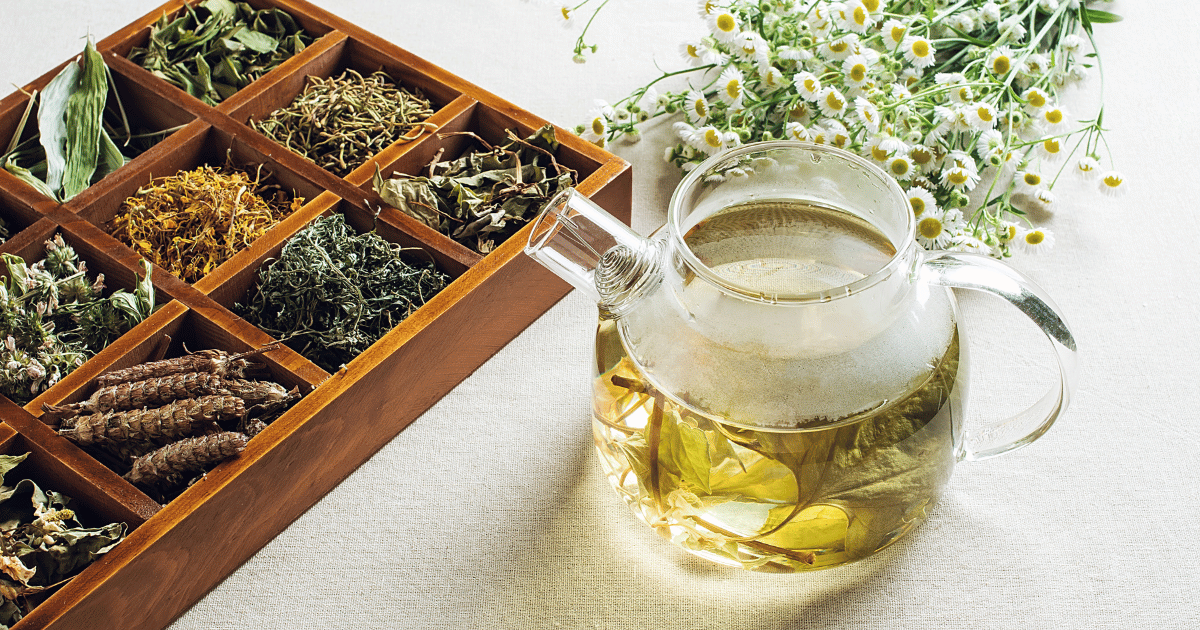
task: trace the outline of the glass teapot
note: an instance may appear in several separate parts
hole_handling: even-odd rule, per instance
[[[599,306],[593,379],[593,428],[602,465],[613,486],[641,520],[684,549],[720,563],[756,570],[790,572],[835,566],[871,555],[921,523],[960,460],[982,459],[1025,445],[1043,434],[1067,406],[1077,374],[1075,341],[1050,297],[1021,274],[987,256],[922,250],[913,238],[916,219],[901,188],[877,167],[849,152],[815,144],[785,141],[744,145],[710,158],[686,175],[671,199],[666,226],[644,239],[572,189],[551,199],[536,222],[525,252],[594,299]],[[963,429],[968,376],[967,345],[950,288],[978,289],[1002,297],[1030,317],[1052,341],[1058,365],[1059,382],[1033,407],[998,424]]]

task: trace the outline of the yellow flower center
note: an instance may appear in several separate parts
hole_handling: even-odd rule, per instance
[[[843,108],[845,103],[834,92],[830,92],[827,96],[825,100],[826,105],[832,110],[839,111]]]
[[[719,132],[714,129],[708,129],[704,135],[704,141],[708,146],[716,148],[721,146],[721,140]]]
[[[1039,230],[1034,230],[1029,232],[1025,235],[1024,240],[1027,244],[1034,245],[1041,244],[1045,239],[1045,234]]]
[[[803,103],[798,103],[790,110],[790,115],[792,118],[801,119],[805,117],[808,113],[807,104]]]
[[[1026,185],[1033,186],[1038,186],[1041,182],[1041,177],[1036,173],[1026,172],[1023,176],[1023,180]]]
[[[851,67],[849,77],[855,82],[862,82],[866,77],[866,68],[864,64],[859,63]]]
[[[732,99],[738,99],[741,94],[741,89],[740,80],[734,79],[728,82],[725,88],[726,94]]]
[[[947,180],[953,185],[960,185],[964,184],[969,180],[965,169],[958,168],[951,171],[947,176]]]
[[[597,135],[601,135],[605,133],[606,125],[604,119],[600,117],[597,117],[593,119],[591,126],[593,133]]]
[[[835,53],[841,53],[847,51],[849,46],[849,43],[845,41],[837,41],[829,44],[829,50]]]
[[[864,7],[859,6],[854,9],[852,16],[854,23],[861,26],[867,24],[867,13]]]
[[[998,55],[992,62],[992,70],[995,75],[1003,75],[1007,73],[1011,66],[1011,62],[1008,56],[1004,55]]]
[[[1045,113],[1044,118],[1048,123],[1053,124],[1058,124],[1062,122],[1064,117],[1062,111],[1059,109],[1054,109]]]
[[[571,9],[565,6],[561,8],[561,13],[564,20],[570,20],[571,16],[570,17]]]
[[[915,163],[921,165],[927,164],[932,160],[933,156],[932,152],[923,147],[915,147],[911,150],[910,155]]]
[[[1059,140],[1055,138],[1049,138],[1042,142],[1043,148],[1047,153],[1052,155],[1057,154],[1061,151],[1061,146]]]
[[[810,138],[812,142],[819,144],[825,144],[826,140],[824,131],[816,131],[814,134],[810,129]]]
[[[964,102],[970,102],[973,98],[973,93],[970,87],[966,86],[962,86],[957,90],[957,94],[960,100]]]
[[[909,76],[905,81],[905,87],[912,91],[918,82],[919,82],[920,78],[916,76]]]
[[[1047,104],[1045,96],[1039,92],[1033,90],[1029,95],[1027,102],[1032,106],[1039,109]]]
[[[912,209],[914,216],[919,216],[926,210],[926,204],[922,198],[914,196],[909,198],[910,205]]]
[[[705,13],[711,15],[715,11],[716,7],[715,2],[705,2],[704,9]]]
[[[806,78],[803,82],[804,89],[810,93],[816,92],[818,88],[817,82],[815,78]]]
[[[863,0],[862,4],[868,11],[872,12],[876,12],[880,7],[880,0]]]
[[[697,99],[693,106],[693,110],[698,117],[703,118],[708,115],[707,102],[703,99]]]
[[[1000,238],[1005,241],[1010,241],[1016,237],[1017,233],[1017,227],[1014,225],[1008,225],[1004,230],[1004,232],[1000,234]]]
[[[911,166],[907,160],[901,159],[895,159],[890,164],[890,172],[897,177],[906,175],[910,171]]]
[[[694,58],[700,58],[699,52],[697,48],[694,44],[687,44],[686,51],[688,56]]]
[[[839,133],[834,136],[832,143],[836,147],[843,148],[849,141],[848,136],[844,134]]]
[[[885,150],[881,147],[877,145],[871,148],[871,153],[873,158],[878,161],[882,161],[886,160],[889,156],[889,152]]]
[[[736,27],[736,22],[733,16],[728,13],[724,13],[717,18],[716,23],[717,28],[723,32],[728,33],[733,31]]]
[[[977,114],[980,119],[985,122],[991,122],[994,118],[992,113],[989,108],[984,106],[980,106],[977,110]]]
[[[915,57],[923,59],[929,56],[931,51],[929,44],[925,39],[918,39],[913,42],[911,46],[911,51]]]
[[[1115,174],[1109,174],[1102,178],[1103,185],[1113,189],[1119,188],[1123,183],[1123,178]]]
[[[751,56],[755,54],[756,49],[753,44],[744,44],[741,48],[747,56]]]
[[[902,41],[906,33],[906,27],[902,26],[893,26],[889,33],[889,35],[893,42],[898,43]]]
[[[928,217],[919,221],[917,228],[919,233],[926,239],[933,239],[939,236],[943,230],[943,224],[938,218],[932,217]]]

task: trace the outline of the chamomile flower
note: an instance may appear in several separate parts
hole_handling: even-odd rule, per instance
[[[846,97],[837,89],[831,86],[822,89],[818,96],[817,103],[822,113],[826,116],[840,118],[845,114],[848,105]]]
[[[894,148],[889,142],[892,138],[890,135],[880,133],[874,135],[868,143],[864,147],[864,151],[868,154],[871,159],[880,164],[886,164],[891,158],[894,152]]]
[[[574,27],[578,22],[579,20],[575,18],[573,7],[564,6],[560,6],[560,13],[562,20],[560,24],[563,28],[570,29]]]
[[[1047,188],[1042,188],[1037,190],[1035,196],[1038,202],[1045,206],[1051,205],[1055,202],[1056,198],[1053,192]]]
[[[709,155],[713,155],[724,148],[724,140],[722,132],[714,126],[709,125],[697,128],[692,137],[692,146],[701,151]]]
[[[737,36],[740,32],[740,27],[736,18],[733,14],[728,11],[721,11],[716,13],[708,15],[708,22],[711,33],[720,41],[727,44],[733,44]]]
[[[818,144],[829,144],[830,136],[827,127],[819,125],[809,127],[809,141]]]
[[[817,101],[822,91],[823,86],[819,78],[813,72],[805,71],[794,76],[793,81],[800,96],[806,100],[811,101]]]
[[[907,155],[901,154],[893,156],[887,163],[886,172],[894,178],[900,181],[905,181],[912,177],[916,171],[915,167],[910,159]]]
[[[857,119],[872,133],[877,133],[880,127],[881,115],[877,107],[867,99],[862,97],[857,97],[854,102],[854,109]]]
[[[971,126],[967,118],[966,112],[962,106],[949,107],[941,106],[935,106],[934,111],[934,118],[937,123],[935,130],[942,134],[961,132],[970,130]]]
[[[699,0],[697,4],[698,5],[697,10],[699,17],[704,18],[709,18],[717,13],[720,9],[717,2],[713,0]]]
[[[1057,161],[1064,155],[1062,144],[1059,138],[1055,137],[1049,137],[1036,144],[1036,148],[1037,154],[1044,159],[1050,161]]]
[[[740,58],[759,65],[769,64],[771,48],[767,41],[755,31],[743,31],[736,36],[732,48],[733,52]]]
[[[859,40],[857,34],[849,33],[838,38],[830,40],[822,44],[818,48],[818,52],[828,59],[838,61],[842,61],[851,55],[860,52]]]
[[[1123,175],[1116,171],[1109,171],[1099,176],[1099,188],[1106,195],[1115,197],[1123,195],[1127,191],[1127,186]]]
[[[980,102],[970,105],[966,110],[966,118],[967,122],[972,128],[983,131],[993,129],[997,120],[997,112],[995,107],[989,103]]]
[[[1027,168],[1026,170],[1017,172],[1014,177],[1014,182],[1017,186],[1017,190],[1032,194],[1036,194],[1037,191],[1043,188],[1045,182],[1043,176],[1035,170],[1031,170]]]
[[[1048,131],[1055,132],[1066,126],[1066,112],[1060,107],[1054,107],[1042,110],[1039,114],[1037,119],[1041,126]]]
[[[1003,78],[1012,70],[1013,60],[1013,53],[1011,49],[1006,46],[1002,46],[990,54],[987,59],[986,66],[990,72],[998,78]]]
[[[890,49],[895,49],[902,44],[908,32],[908,26],[896,19],[890,19],[883,24],[882,31],[885,45]]]
[[[1025,39],[1027,34],[1027,30],[1024,25],[1021,15],[1014,14],[1000,21],[999,26],[1000,35],[997,41],[1004,42],[1019,42]]]
[[[744,94],[744,77],[741,71],[732,65],[725,68],[719,77],[716,85],[718,98],[723,102],[732,108],[736,108],[740,107]]]
[[[1055,240],[1053,235],[1047,228],[1034,228],[1026,230],[1022,230],[1017,237],[1012,243],[1022,251],[1027,254],[1036,254],[1045,252],[1053,247]]]
[[[806,49],[784,45],[776,49],[776,55],[780,61],[786,62],[799,63],[813,58],[813,54]]]
[[[950,102],[956,105],[967,105],[973,103],[975,99],[974,92],[970,86],[965,84],[960,84],[952,87],[947,93],[950,99]]]
[[[911,209],[914,215],[918,220],[927,212],[938,213],[939,207],[933,195],[925,188],[913,185],[908,188],[907,195],[908,201]]]
[[[948,228],[946,213],[935,207],[926,209],[917,220],[915,234],[917,241],[924,247],[928,249],[940,249],[949,243],[951,234]]]
[[[703,60],[704,50],[707,46],[700,40],[692,40],[681,43],[679,47],[681,57],[692,66],[699,66],[704,64]]]
[[[874,26],[875,22],[874,18],[861,0],[848,0],[839,6],[834,5],[835,14],[839,25],[847,30],[860,34],[864,34]]]
[[[976,155],[982,160],[987,161],[990,156],[998,153],[1004,149],[1006,145],[1004,137],[1000,132],[994,129],[988,129],[981,133],[976,142]]]
[[[759,71],[759,77],[761,84],[768,94],[777,91],[785,86],[786,80],[780,70],[774,66],[770,66],[764,71]]]
[[[801,101],[795,103],[788,112],[787,115],[790,121],[798,122],[807,126],[811,123],[812,115],[817,106]]]
[[[1004,244],[1014,241],[1022,232],[1022,228],[1017,223],[1010,221],[1001,221],[995,228],[995,235],[999,243]]]
[[[704,95],[700,91],[692,90],[685,95],[685,111],[687,118],[695,124],[702,125],[706,122],[711,111],[708,103]]]
[[[974,233],[970,228],[964,227],[959,227],[951,232],[947,249],[951,251],[988,255],[992,254],[992,246],[988,244],[977,236]]]
[[[976,171],[960,166],[951,166],[942,170],[941,176],[941,180],[943,184],[955,190],[962,191],[970,191],[978,184],[980,177]]]
[[[1023,92],[1021,97],[1024,102],[1024,110],[1031,115],[1036,115],[1044,109],[1050,104],[1050,98],[1042,89],[1035,87],[1031,87]]]
[[[999,21],[1001,17],[1001,10],[999,5],[994,2],[988,1],[980,10],[980,16],[982,20],[988,23],[994,23]]]
[[[1091,180],[1096,178],[1099,174],[1100,163],[1093,157],[1089,156],[1085,156],[1076,161],[1075,165],[1074,172],[1085,180]]]
[[[933,64],[936,51],[933,45],[927,38],[920,36],[907,36],[901,44],[905,60],[919,69],[923,69]]]
[[[803,125],[797,122],[789,122],[785,124],[784,134],[787,139],[802,141],[809,141],[811,138],[808,129]]]
[[[842,63],[842,69],[847,86],[859,87],[866,83],[870,78],[869,74],[870,70],[870,63],[866,57],[860,54],[855,54],[846,58]]]
[[[1078,35],[1074,33],[1070,33],[1062,38],[1060,42],[1061,49],[1069,53],[1075,53],[1080,51],[1084,40]]]
[[[917,168],[923,173],[929,173],[936,169],[936,156],[934,150],[927,146],[922,144],[915,144],[910,147],[908,154]]]
[[[824,121],[824,127],[826,131],[826,138],[829,144],[841,148],[846,148],[850,141],[849,131],[843,123],[835,119],[828,119]]]
[[[606,136],[615,113],[614,109],[606,103],[602,101],[597,101],[594,107],[589,113],[589,118],[587,123],[581,136],[583,139],[603,147]]]

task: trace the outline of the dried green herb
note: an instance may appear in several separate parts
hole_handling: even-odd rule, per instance
[[[34,92],[0,162],[7,171],[56,201],[65,202],[89,186],[122,166],[172,130],[148,131],[144,128],[131,131],[109,70],[89,40],[79,58],[69,63],[40,93]],[[24,140],[20,140],[36,106],[37,133]],[[111,105],[107,102],[110,91],[116,97]]]
[[[274,112],[260,121],[250,121],[251,126],[268,137],[336,175],[345,176],[380,151],[397,141],[409,142],[416,139],[425,131],[436,127],[424,121],[434,113],[433,104],[418,91],[399,88],[385,72],[379,71],[365,77],[351,68],[335,78],[308,77],[308,86],[290,105]]]
[[[340,213],[317,220],[286,243],[277,259],[260,269],[258,283],[245,304],[234,304],[235,312],[331,373],[365,350],[449,283],[450,277],[436,269],[432,262],[406,258],[404,249],[386,241],[373,232],[357,235]]]
[[[303,205],[304,199],[288,194],[278,185],[265,183],[271,177],[260,169],[253,175],[227,164],[221,169],[206,165],[154,180],[126,199],[108,226],[108,231],[146,259],[190,283],[198,281]]]
[[[128,527],[123,523],[115,523],[96,528],[84,528],[71,508],[71,498],[56,492],[43,490],[33,481],[25,478],[11,487],[4,483],[4,476],[26,459],[27,453],[19,456],[0,455],[0,630],[6,630],[30,612],[35,604],[36,596],[69,580],[124,539]]]
[[[27,403],[148,316],[154,310],[154,291],[150,279],[150,266],[144,263],[145,275],[132,293],[120,289],[104,297],[103,273],[94,280],[89,279],[85,264],[59,234],[46,243],[46,257],[30,266],[21,258],[7,253],[1,255],[8,276],[0,288],[0,393],[20,404]]]
[[[215,105],[301,51],[313,41],[287,12],[274,8],[258,10],[245,3],[234,3],[227,0],[206,0],[195,7],[185,3],[183,13],[171,21],[165,15],[152,27],[147,47],[132,49],[129,59],[209,105]]]
[[[470,134],[482,148],[469,152],[458,159],[431,163],[428,177],[398,173],[386,182],[377,171],[373,182],[375,190],[385,202],[479,253],[488,253],[538,215],[541,208],[558,190],[575,185],[575,172],[559,164],[554,157],[559,145],[552,126],[548,125],[523,140],[509,129],[507,142],[495,148],[474,134]]]

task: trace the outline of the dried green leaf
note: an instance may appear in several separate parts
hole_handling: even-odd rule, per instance
[[[234,33],[233,38],[242,44],[254,51],[261,54],[266,54],[275,52],[279,45],[279,41],[265,34],[244,28]]]
[[[60,197],[61,201],[67,201],[89,186],[96,170],[100,152],[100,137],[104,106],[107,98],[108,84],[107,72],[102,59],[89,40],[82,55],[76,84],[70,94],[65,112],[67,128],[66,157],[66,169],[63,175]]]

